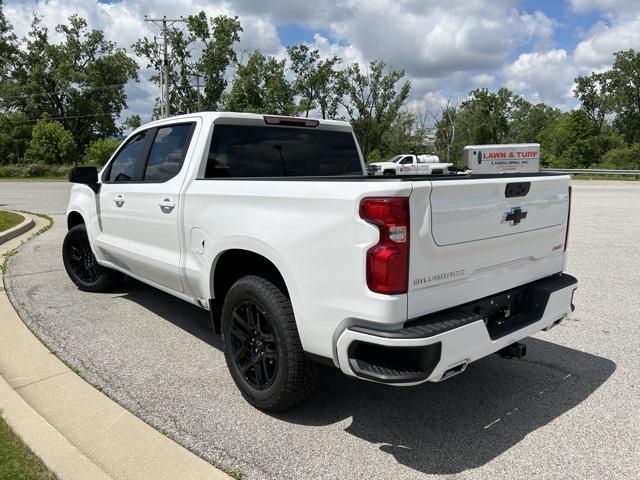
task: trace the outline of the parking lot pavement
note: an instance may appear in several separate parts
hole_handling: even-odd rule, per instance
[[[0,182],[0,205],[54,213],[55,228],[22,247],[9,261],[6,289],[25,322],[56,354],[75,367],[81,375],[138,416],[208,460],[239,468],[249,478],[423,478],[456,474],[460,479],[500,478],[640,478],[640,256],[637,249],[640,236],[640,183],[575,183],[567,272],[579,277],[580,285],[575,297],[576,313],[556,328],[527,339],[528,355],[522,360],[504,360],[495,355],[472,364],[464,374],[442,383],[408,388],[394,388],[350,379],[327,367],[316,395],[310,403],[285,415],[267,415],[246,405],[227,372],[220,346],[207,326],[207,313],[135,281],[129,281],[115,294],[80,293],[66,277],[59,254],[65,230],[63,211],[68,185],[34,184],[15,190]]]
[[[24,210],[52,215],[60,215],[65,214],[71,186],[68,182],[40,182],[18,181],[8,181],[2,180],[0,183],[0,209]]]

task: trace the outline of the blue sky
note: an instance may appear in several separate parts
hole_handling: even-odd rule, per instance
[[[554,39],[558,48],[573,49],[580,40],[583,34],[587,31],[602,17],[598,10],[592,10],[588,12],[578,13],[573,10],[568,2],[549,0],[535,1],[537,0],[527,0],[521,4],[524,9],[529,11],[538,10],[543,11],[547,16],[556,20],[559,24],[554,33]]]
[[[573,49],[584,35],[595,23],[603,18],[599,11],[595,10],[584,13],[577,13],[573,11],[568,3],[562,1],[546,0],[539,1],[533,0],[528,0],[520,3],[522,9],[532,12],[538,9],[558,22],[553,38],[558,48]],[[331,33],[328,29],[314,28],[306,24],[292,23],[277,25],[278,35],[284,45],[293,45],[301,43],[313,43],[315,33],[331,38]],[[528,45],[523,45],[512,54],[512,59],[527,50]]]
[[[325,56],[338,55],[343,59],[343,65],[353,62],[364,64],[373,59],[384,60],[390,68],[403,69],[412,86],[412,103],[425,103],[436,108],[448,100],[461,102],[471,89],[484,87],[494,90],[504,85],[533,102],[541,101],[565,109],[576,107],[572,92],[574,77],[610,67],[613,52],[630,48],[640,49],[640,0],[348,0],[316,0],[309,2],[294,0],[4,0],[4,10],[19,36],[27,32],[32,13],[38,13],[51,29],[74,13],[87,18],[91,27],[103,29],[107,37],[128,49],[140,36],[158,34],[143,21],[144,15],[186,16],[203,10],[210,15],[238,15],[244,29],[238,51],[250,51],[259,47],[264,53],[284,58],[287,46],[304,42],[317,49]],[[129,113],[149,114],[158,88],[146,81],[151,73],[142,68],[140,83],[129,87]]]

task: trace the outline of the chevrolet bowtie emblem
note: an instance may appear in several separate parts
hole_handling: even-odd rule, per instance
[[[505,217],[504,222],[510,222],[511,226],[519,224],[521,220],[525,219],[527,215],[527,211],[521,209],[521,207],[513,207],[510,212],[507,212]]]

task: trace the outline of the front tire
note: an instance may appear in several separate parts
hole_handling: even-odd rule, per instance
[[[63,243],[63,262],[68,275],[80,290],[91,292],[104,292],[109,291],[119,285],[123,277],[121,273],[99,265],[91,249],[85,224],[79,224],[74,226],[68,231]]]
[[[242,278],[233,284],[225,298],[222,313],[222,329],[226,362],[233,379],[246,400],[260,410],[279,413],[305,401],[313,392],[317,377],[317,365],[306,356],[301,345],[290,300],[278,286],[261,277],[250,275]]]

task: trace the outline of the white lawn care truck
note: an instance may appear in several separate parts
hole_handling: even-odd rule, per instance
[[[112,290],[125,274],[209,311],[213,329],[222,336],[229,373],[246,399],[258,408],[281,412],[310,396],[318,374],[317,362],[333,365],[349,376],[392,385],[414,385],[428,381],[438,382],[463,372],[470,363],[496,352],[509,356],[525,354],[519,340],[558,323],[571,311],[576,279],[564,273],[570,203],[569,176],[540,172],[450,175],[368,176],[351,126],[344,122],[235,113],[203,112],[154,121],[133,131],[99,173],[95,167],[76,167],[69,173],[73,185],[67,211],[68,232],[62,246],[63,265],[72,281],[82,290],[97,292]]]
[[[403,154],[395,156],[384,162],[377,162],[368,164],[367,169],[369,175],[414,175],[418,174],[429,175],[445,174],[449,173],[449,167],[453,167],[453,163],[441,163],[438,156],[434,155],[426,155]]]

